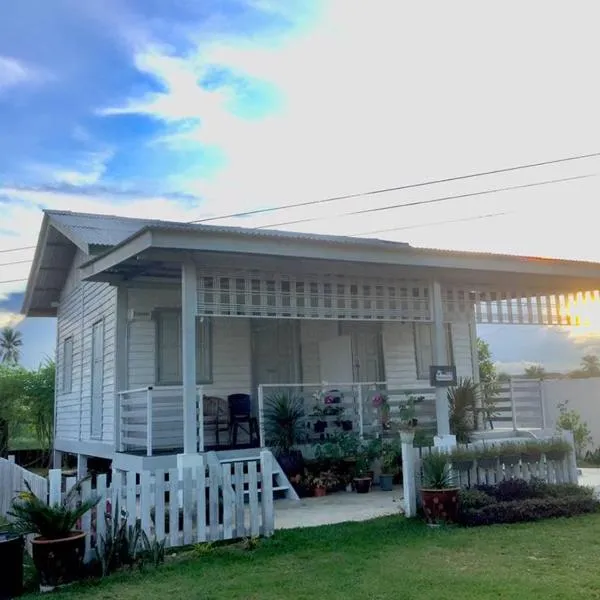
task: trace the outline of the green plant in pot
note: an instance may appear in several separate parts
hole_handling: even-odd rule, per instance
[[[457,448],[452,451],[451,456],[451,461],[453,466],[456,470],[460,472],[469,470],[473,467],[475,459],[475,455],[473,450],[462,448]]]
[[[75,580],[81,575],[85,550],[85,532],[75,529],[79,520],[100,501],[98,497],[83,501],[79,501],[83,479],[76,483],[60,503],[53,506],[48,505],[34,494],[26,482],[28,491],[20,493],[13,501],[9,513],[13,520],[11,528],[18,533],[37,535],[31,541],[33,561],[40,576],[40,589],[46,591]]]
[[[497,468],[498,464],[498,450],[496,446],[489,446],[485,445],[480,449],[478,448],[476,452],[476,463],[477,467],[484,470]]]
[[[357,493],[367,493],[371,490],[372,482],[372,477],[369,471],[371,463],[366,446],[363,446],[358,452],[356,456],[355,476],[353,480],[354,486]]]
[[[381,455],[381,463],[380,488],[384,491],[392,491],[393,487],[394,479],[398,473],[399,469],[399,460],[401,456],[400,446],[398,442],[387,442],[383,447]]]
[[[302,473],[304,468],[304,461],[301,451],[295,448],[306,440],[306,433],[305,410],[301,399],[284,393],[274,393],[267,398],[264,413],[264,422],[266,442],[274,451],[278,461],[288,477]]]
[[[421,461],[423,474],[421,492],[421,499],[425,516],[429,524],[436,525],[442,522],[451,523],[457,520],[459,501],[459,489],[456,485],[450,462],[451,458],[448,454],[438,451],[433,451]]]
[[[543,451],[547,460],[556,461],[564,460],[567,454],[572,451],[572,446],[567,441],[560,439],[552,439],[543,443]]]
[[[507,442],[499,445],[499,458],[500,462],[507,466],[510,466],[518,464],[520,460],[524,450],[523,444],[515,442]]]

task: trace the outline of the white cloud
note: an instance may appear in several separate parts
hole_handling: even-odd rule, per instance
[[[28,171],[36,176],[39,180],[59,184],[63,183],[75,186],[93,185],[99,182],[106,171],[108,163],[114,155],[114,149],[106,149],[102,150],[84,152],[74,163],[68,166],[61,165],[41,164],[29,164]],[[83,133],[76,130],[77,135],[83,135]]]
[[[49,78],[49,74],[41,70],[16,59],[9,57],[0,55],[0,93],[14,87],[25,84],[36,83],[43,81]]]
[[[9,312],[4,312],[0,310],[0,328],[8,326],[11,327],[15,327],[24,320],[24,316],[20,314]]]

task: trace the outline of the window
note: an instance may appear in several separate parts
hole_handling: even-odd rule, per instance
[[[158,385],[182,385],[182,354],[181,331],[181,312],[170,310],[163,310],[156,313],[156,381]],[[196,317],[196,362],[197,384],[212,383],[212,328],[210,318]]]
[[[414,323],[414,330],[415,352],[416,357],[417,379],[422,380],[429,380],[429,367],[434,364],[433,355],[433,323]],[[454,366],[454,360],[451,325],[449,322],[446,326],[446,351],[449,364]]]
[[[73,337],[68,337],[63,342],[62,371],[62,393],[68,393],[72,392],[73,359]]]

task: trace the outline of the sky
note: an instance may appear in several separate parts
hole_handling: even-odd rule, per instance
[[[594,76],[600,45],[596,25],[600,9],[594,2],[510,1],[494,5],[475,1],[415,3],[398,0],[169,0],[18,0],[0,0],[0,283],[0,317],[0,324],[17,323],[24,282],[33,250],[1,252],[35,244],[44,208],[190,220],[337,196],[600,151],[600,89]],[[375,236],[430,247],[600,260],[597,235],[600,157],[562,164],[240,218],[224,218],[216,222],[254,227],[314,219],[280,228],[325,233]],[[577,337],[567,330],[483,328],[499,361],[517,370],[529,362],[575,367],[583,351],[595,346],[595,335]],[[53,321],[28,320],[19,323],[25,338],[24,362],[31,366],[53,352]],[[346,212],[578,176],[595,175],[589,178],[353,216]]]

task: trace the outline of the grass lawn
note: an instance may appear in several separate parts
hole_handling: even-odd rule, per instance
[[[52,598],[117,599],[121,600],[186,599],[220,600],[331,599],[473,600],[490,599],[600,599],[600,574],[597,557],[600,553],[600,514],[527,524],[469,529],[430,529],[418,522],[411,522],[399,517],[388,517],[372,521],[298,530],[281,531],[251,552],[237,546],[222,547],[207,555],[181,554],[157,570],[149,569],[142,573],[121,573],[101,581],[75,586]]]

